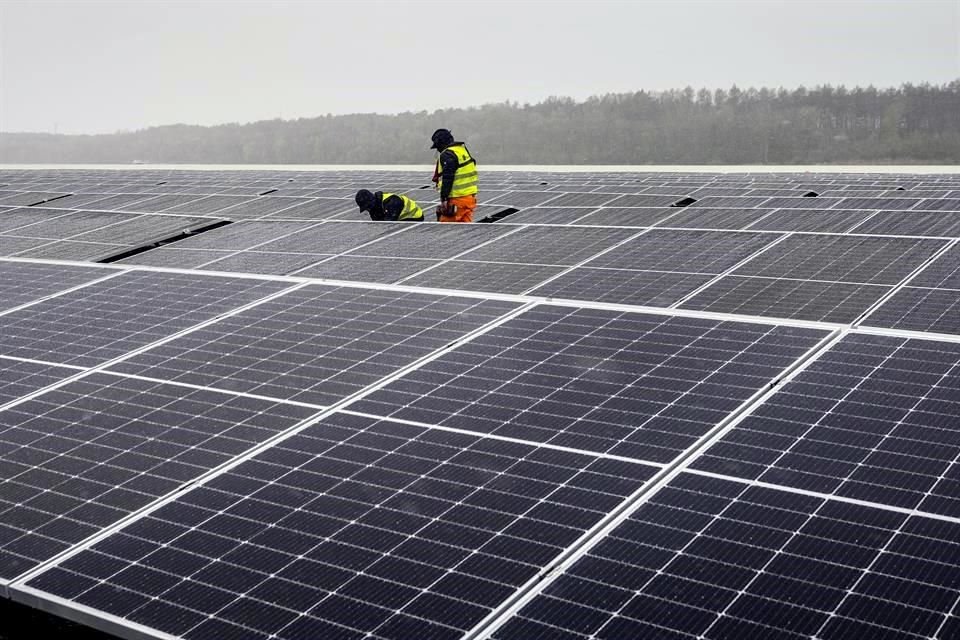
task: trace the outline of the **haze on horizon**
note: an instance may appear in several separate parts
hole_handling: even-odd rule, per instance
[[[207,125],[352,113],[396,113],[506,102],[535,103],[553,95],[581,99],[605,93],[678,88],[779,87],[832,85],[889,87],[909,83],[946,83],[960,78],[960,0],[835,0],[509,1],[493,0],[301,2],[119,2],[4,0],[0,5],[0,132],[104,133],[178,123]]]

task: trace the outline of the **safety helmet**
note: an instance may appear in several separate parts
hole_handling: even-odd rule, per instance
[[[360,189],[356,194],[355,201],[361,212],[369,212],[373,207],[375,203],[374,193],[366,189]]]
[[[436,149],[441,151],[454,142],[454,138],[452,134],[449,130],[441,128],[436,130],[431,137],[433,143],[430,149]]]

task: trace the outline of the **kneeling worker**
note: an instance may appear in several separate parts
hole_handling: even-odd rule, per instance
[[[368,212],[372,221],[409,221],[414,222],[423,221],[423,212],[419,205],[411,199],[403,195],[384,193],[379,191],[374,193],[365,189],[360,189],[354,199],[361,212]]]
[[[440,193],[441,203],[437,210],[437,217],[440,222],[472,222],[478,190],[478,175],[475,161],[463,142],[456,141],[448,129],[439,129],[433,133],[431,149],[436,149],[439,153],[433,179]]]

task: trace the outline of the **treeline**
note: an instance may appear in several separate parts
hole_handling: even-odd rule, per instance
[[[960,163],[960,79],[945,85],[918,84],[884,89],[823,86],[792,89],[692,89],[603,95],[579,102],[569,98],[552,98],[530,106],[510,102],[479,107],[388,115],[358,114],[211,126],[171,125],[105,135],[0,134],[0,163],[127,163],[138,161],[154,163],[357,164],[415,164],[431,161],[429,136],[436,127],[449,127],[459,139],[465,140],[479,162],[491,164],[681,164]]]

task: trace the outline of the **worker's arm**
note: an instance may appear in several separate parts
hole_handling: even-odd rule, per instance
[[[440,195],[441,201],[445,201],[449,198],[453,182],[459,163],[456,155],[451,151],[444,151],[439,157],[441,166],[442,180],[442,185]]]

